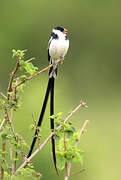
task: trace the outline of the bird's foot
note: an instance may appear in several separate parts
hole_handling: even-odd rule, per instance
[[[60,60],[61,60],[61,64],[63,64],[64,58],[65,57],[61,57]]]

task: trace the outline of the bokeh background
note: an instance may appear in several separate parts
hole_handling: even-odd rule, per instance
[[[72,176],[71,179],[96,180],[108,180],[121,179],[121,92],[121,1],[117,0],[105,0],[100,1],[92,0],[78,0],[74,1],[70,0],[63,0],[59,1],[55,0],[50,1],[48,0],[18,0],[4,1],[0,0],[0,91],[6,92],[10,73],[15,64],[15,60],[11,58],[11,51],[13,48],[18,49],[28,49],[26,58],[35,57],[34,63],[40,70],[48,65],[47,56],[47,46],[51,30],[54,26],[59,25],[63,26],[69,30],[68,34],[70,41],[70,47],[63,65],[59,65],[59,71],[55,86],[56,88],[55,97],[55,112],[63,112],[65,117],[82,99],[88,104],[88,109],[81,109],[73,116],[72,120],[79,130],[82,124],[87,118],[90,122],[85,133],[81,138],[80,147],[85,151],[83,167],[87,170],[79,175]],[[32,133],[28,128],[32,122],[32,114],[33,112],[37,120],[38,119],[47,84],[48,76],[46,72],[30,82],[24,89],[22,106],[18,113],[14,113],[14,125],[16,129],[26,140],[29,145],[31,143]],[[51,154],[51,146],[50,142],[33,160],[36,170],[40,171],[43,175],[43,180],[52,179],[63,179],[63,173],[59,176],[56,175],[53,164]],[[49,127],[49,107],[44,120],[42,131],[43,135],[43,140],[48,135]],[[81,168],[79,164],[74,164],[72,171],[78,170]]]

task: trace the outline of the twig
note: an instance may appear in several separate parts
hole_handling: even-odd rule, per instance
[[[89,121],[90,120],[85,120],[85,121],[79,133],[79,139],[76,141],[75,146],[77,146],[80,140],[80,138],[86,127]],[[69,176],[70,176],[71,164],[70,162],[68,165],[68,171],[67,169],[68,175],[66,178],[66,180],[68,180]],[[73,172],[73,174],[74,174],[74,173]]]
[[[15,160],[14,160],[14,173],[16,173],[17,158],[18,158],[18,153],[16,148],[16,151],[15,151]],[[18,143],[18,139],[16,139],[16,141]],[[17,148],[17,147],[16,147]]]
[[[9,145],[10,159],[10,163],[9,168],[10,172],[10,176],[12,176],[13,172],[13,159],[12,161],[13,152],[11,139],[10,137],[9,141]]]
[[[13,151],[11,139],[10,137],[9,143],[10,143],[9,147],[10,155],[10,169],[9,167],[10,171],[10,175],[14,174],[13,173],[13,159],[12,161],[13,157],[12,159],[13,153]],[[12,108],[10,111],[10,119],[8,116],[8,122],[9,120],[10,127],[15,137],[15,141],[16,139],[16,138],[13,126],[12,127],[13,113]]]
[[[54,67],[54,64],[50,64],[49,66],[45,68],[34,74],[30,76],[16,85],[14,88],[16,88],[27,81],[28,81],[42,73],[46,71],[52,67],[53,65]],[[56,65],[57,64],[62,60],[60,59],[56,61]]]
[[[8,92],[7,99],[9,100],[10,97],[9,92],[13,91],[12,90],[12,85],[14,78],[15,75],[18,70],[19,66],[20,66],[20,62],[21,58],[19,57],[17,61],[16,65],[12,73],[11,74],[9,83],[8,88]]]
[[[34,127],[36,127],[36,132],[37,132],[36,136],[38,141],[38,148],[40,145],[40,139],[39,130],[40,132],[38,125],[37,127],[37,123],[33,113],[32,114],[33,121],[34,123]]]
[[[14,173],[16,173],[16,168],[17,162],[18,152],[16,150],[15,154],[15,158],[14,165]]]
[[[4,124],[6,120],[6,118],[4,117],[0,125],[0,131],[1,131]]]
[[[1,131],[3,126],[6,121],[8,116],[7,115],[7,110],[5,110],[4,117],[1,123],[0,127],[0,131]]]
[[[11,112],[11,117],[9,118],[8,112],[4,104],[0,101],[0,104],[4,107],[5,113],[4,114],[4,118],[2,122],[1,121],[0,130],[1,131],[4,124],[7,119],[10,125],[10,127],[15,137],[14,127],[13,129],[12,122],[12,109]]]
[[[50,134],[46,139],[35,151],[28,159],[27,157],[25,161],[17,170],[17,171],[25,167],[28,162],[30,162],[33,157],[44,147],[54,134],[58,131],[60,130],[58,129],[61,129],[62,126],[61,125],[57,127],[59,128],[56,129],[57,130],[50,133]],[[86,107],[86,104],[84,102],[80,102],[80,103],[67,117],[64,122],[65,123],[69,120],[74,113],[81,107]]]
[[[65,166],[65,177],[68,176],[68,163],[66,161]],[[64,135],[64,150],[65,152],[67,148],[66,145],[66,141],[65,132]],[[65,157],[66,159],[66,154]],[[64,179],[66,180],[66,178]]]
[[[6,99],[8,98],[1,92],[0,91],[0,95]]]
[[[81,107],[86,107],[87,109],[87,106],[85,102],[81,101],[79,105],[71,112],[65,120],[64,123],[68,121],[68,118],[69,120],[71,116]]]
[[[5,159],[5,155],[6,147],[6,143],[2,143],[2,155],[1,168],[1,180],[4,180],[4,176],[5,168],[4,170]]]
[[[76,175],[81,173],[82,172],[83,172],[87,169],[82,169],[76,172],[71,173],[70,176]]]
[[[28,60],[25,61],[28,63],[32,61],[35,60],[35,57],[32,58]]]
[[[19,140],[21,144],[20,148],[22,160],[23,163],[25,160],[25,155],[23,150],[23,146],[22,139],[20,137]]]
[[[17,171],[25,167],[28,162],[30,162],[33,157],[44,147],[51,138],[55,133],[56,132],[52,132],[46,139],[36,150],[28,159],[27,157],[25,161],[17,170]]]
[[[8,121],[12,132],[14,136],[16,142],[17,142],[17,138],[13,127],[12,120],[13,116],[12,118],[13,114],[13,110],[11,109],[10,111],[11,115],[10,119],[7,111],[6,112]]]
[[[79,133],[79,138],[80,138],[84,131],[86,127],[89,122],[89,120],[85,120],[85,121]],[[79,140],[80,139],[78,139],[75,144],[75,146],[78,146]]]

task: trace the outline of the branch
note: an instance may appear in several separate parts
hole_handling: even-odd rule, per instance
[[[12,85],[14,78],[15,75],[18,70],[19,66],[20,66],[20,62],[21,58],[19,57],[17,61],[16,65],[12,73],[11,74],[9,83],[8,88],[8,93],[11,92],[12,90]],[[10,96],[9,94],[8,94],[7,99],[8,97],[8,101]]]
[[[83,172],[87,169],[82,169],[78,171],[71,174],[69,175],[71,176],[79,174],[82,172]]]
[[[79,139],[76,141],[75,146],[78,146],[78,144],[80,140],[81,135],[83,134],[86,127],[89,122],[89,120],[85,120],[85,121],[79,133]]]
[[[1,92],[0,91],[0,95],[6,99],[8,98]]]
[[[16,141],[16,137],[13,125],[12,121],[13,117],[13,110],[11,109],[10,111],[11,115],[10,119],[8,115],[8,119],[10,126],[11,130],[15,138]]]
[[[55,129],[57,130],[50,133],[50,134],[46,139],[35,151],[29,158],[26,158],[26,159],[22,165],[17,169],[17,171],[25,167],[27,163],[29,163],[34,156],[43,148],[55,133],[60,130],[62,126],[61,125],[57,127],[59,128]],[[69,120],[76,111],[81,107],[87,107],[85,103],[81,101],[79,105],[68,115],[64,122],[65,123]]]
[[[13,151],[11,137],[9,140],[9,154],[10,158],[9,156],[10,160],[9,168],[10,172],[10,176],[12,176],[13,172]]]
[[[33,60],[35,60],[35,57],[32,58],[25,61],[28,63],[31,62]]]
[[[42,70],[41,70],[38,72],[30,76],[24,80],[19,83],[14,87],[15,89],[22,84],[28,81],[37,76],[51,68],[53,65],[54,67],[54,64],[50,64],[50,65]],[[57,64],[62,60],[60,59],[56,61],[56,65]]]
[[[4,163],[5,165],[5,155],[6,147],[6,143],[5,141],[4,143],[2,139],[2,155],[1,166],[1,180],[4,180],[4,176],[5,168]]]
[[[64,123],[68,121],[68,118],[69,120],[71,116],[81,107],[86,107],[87,108],[88,107],[85,102],[81,101],[79,105],[69,114],[71,115],[67,115],[69,116],[65,119]]]
[[[79,139],[76,141],[75,146],[78,146],[78,144],[80,140],[80,138],[84,131],[89,121],[90,120],[86,120],[83,125],[79,133]],[[78,174],[80,172],[85,171],[83,170],[76,172],[75,172],[70,175],[71,166],[71,162],[70,164],[69,162],[67,172],[67,177],[66,175],[65,180],[68,180],[69,176],[76,174]]]
[[[4,117],[0,125],[0,130],[1,132],[2,128],[8,117],[6,108],[5,110]],[[0,101],[0,103],[1,103],[1,102]]]
[[[5,116],[0,125],[0,131],[1,131],[4,124],[6,120]]]

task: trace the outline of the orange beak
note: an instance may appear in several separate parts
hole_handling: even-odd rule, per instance
[[[63,33],[66,34],[68,33],[68,30],[64,28],[64,29]]]

